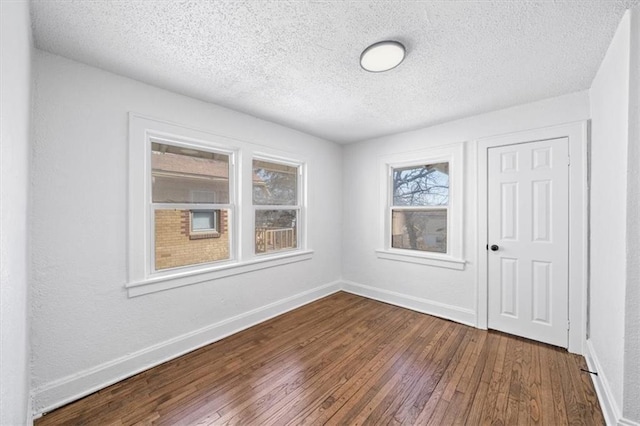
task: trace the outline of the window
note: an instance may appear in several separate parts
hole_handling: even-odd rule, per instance
[[[131,113],[129,117],[129,213],[128,278],[125,287],[130,298],[188,285],[209,282],[216,279],[311,259],[314,252],[306,248],[304,232],[304,166],[302,161],[293,161],[256,153],[256,148],[265,149],[260,145]]]
[[[381,205],[384,212],[380,239],[383,248],[376,251],[379,258],[424,264],[463,270],[465,262],[462,258],[462,178],[463,144],[453,144],[449,146],[416,152],[398,154],[382,159],[381,168],[385,184],[381,189]]]
[[[154,223],[153,242],[154,263],[153,270],[158,271],[226,260],[231,258],[229,228],[227,224],[232,206],[230,202],[230,154],[188,147],[168,141],[157,141],[151,140],[151,172],[152,198],[150,207],[153,212]]]
[[[220,211],[215,210],[195,211],[191,210],[191,233],[204,232],[217,232],[218,226],[217,218]]]
[[[253,204],[254,208],[255,254],[262,254],[295,249],[299,247],[299,224],[301,213],[301,189],[300,174],[301,165],[281,163],[265,159],[253,159]]]
[[[449,188],[449,162],[432,164],[422,164],[414,166],[398,168],[392,168],[392,200],[391,215],[392,219],[391,234],[391,246],[395,248],[440,253],[447,253],[447,235]]]

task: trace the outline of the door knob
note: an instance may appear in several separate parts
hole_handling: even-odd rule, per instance
[[[494,244],[495,245],[491,245],[491,247],[490,247],[492,251],[497,251],[499,250],[499,246]]]

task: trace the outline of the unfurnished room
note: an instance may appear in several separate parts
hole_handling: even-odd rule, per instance
[[[399,424],[410,425],[640,425],[640,0],[313,1],[309,0],[0,0],[0,425],[325,425]]]

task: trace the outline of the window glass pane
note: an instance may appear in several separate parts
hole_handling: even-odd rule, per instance
[[[443,206],[448,205],[449,191],[449,163],[439,163],[427,165],[415,166],[403,168],[393,168],[393,205],[398,206]]]
[[[392,210],[392,247],[396,248],[416,250],[440,253],[447,253],[447,209],[439,209],[437,210]]]
[[[229,210],[217,210],[219,228],[210,232],[203,230],[193,231],[189,225],[191,210],[167,209],[156,209],[155,214],[155,269],[159,270],[230,259],[229,232]],[[205,212],[211,216],[212,211]]]
[[[152,143],[151,163],[152,167],[152,201],[158,203],[212,203],[225,204],[229,203],[229,155],[203,151],[158,143]]]
[[[297,247],[297,210],[257,210],[255,213],[255,247],[256,253],[265,253],[288,249],[292,249]]]
[[[259,160],[253,160],[253,201],[254,205],[297,205],[297,197],[298,189],[297,185],[298,167],[280,164]]]
[[[216,215],[216,211],[212,210],[207,211],[191,211],[191,227],[192,231],[197,231],[216,230],[217,226]]]

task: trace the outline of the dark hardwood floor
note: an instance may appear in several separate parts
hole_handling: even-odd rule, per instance
[[[441,425],[468,424],[526,425],[531,424],[559,425],[568,424],[603,425],[604,421],[590,377],[579,369],[586,368],[584,359],[558,348],[493,331],[488,332],[341,292],[295,310],[132,377],[52,412],[36,421],[37,426],[67,424],[140,424],[195,425],[215,424],[272,425],[332,424],[337,425],[377,424]]]

